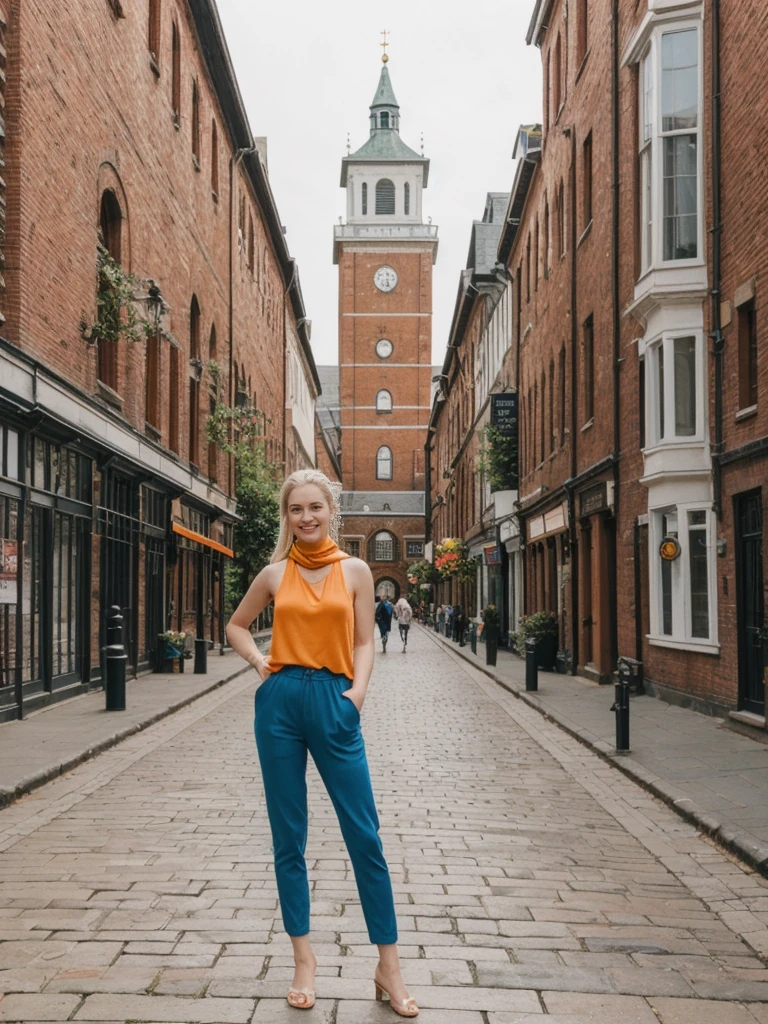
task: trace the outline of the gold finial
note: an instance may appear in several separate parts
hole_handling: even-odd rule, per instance
[[[383,48],[382,61],[385,65],[387,63],[389,58],[386,52],[386,48],[390,45],[387,38],[389,34],[389,30],[382,30],[381,34],[384,38],[382,43],[380,44]]]

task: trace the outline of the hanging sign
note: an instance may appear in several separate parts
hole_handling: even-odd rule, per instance
[[[498,429],[501,434],[506,437],[517,437],[518,429],[518,392],[506,392],[491,395],[491,424]]]
[[[0,539],[0,604],[17,604],[18,553],[18,542],[14,540]]]

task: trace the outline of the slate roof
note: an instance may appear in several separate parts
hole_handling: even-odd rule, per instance
[[[326,365],[316,367],[322,390],[321,395],[317,398],[316,403],[317,407],[338,412],[340,406],[339,387],[339,366]]]
[[[392,86],[388,68],[385,64],[382,68],[379,83],[371,105],[371,109],[378,107],[394,107],[399,109],[399,105],[395,97]]]
[[[353,162],[375,162],[388,161],[429,163],[426,158],[417,153],[405,144],[396,129],[374,129],[370,137],[358,150],[344,158],[344,163]]]
[[[364,491],[342,492],[341,499],[341,513],[349,515],[365,513],[367,508],[368,513],[386,515],[390,512],[417,516],[424,515],[424,492]],[[390,507],[384,509],[385,504]]]

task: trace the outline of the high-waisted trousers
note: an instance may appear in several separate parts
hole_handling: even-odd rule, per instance
[[[308,820],[306,775],[307,751],[311,754],[336,811],[354,871],[370,941],[377,945],[397,942],[397,928],[391,882],[378,831],[379,825],[357,708],[350,699],[341,695],[352,686],[348,678],[323,669],[315,670],[288,665],[268,676],[255,692],[255,734],[273,840],[276,879],[284,926],[288,936],[302,936],[310,931],[310,897],[305,855]]]

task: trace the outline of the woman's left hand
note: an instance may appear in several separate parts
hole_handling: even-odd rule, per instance
[[[353,687],[342,692],[342,696],[349,700],[354,704],[360,714],[362,710],[365,697],[365,694]]]

